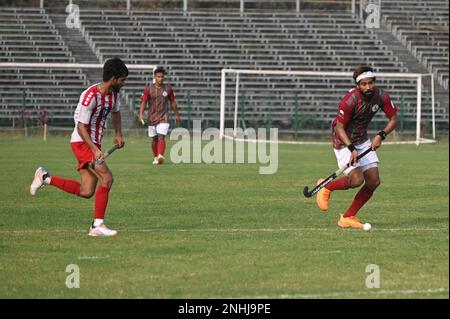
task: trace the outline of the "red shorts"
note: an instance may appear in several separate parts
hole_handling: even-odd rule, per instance
[[[74,142],[70,143],[74,154],[78,161],[78,165],[77,170],[84,168],[84,166],[88,163],[94,162],[94,155],[89,147],[85,142],[81,141],[79,142]],[[100,149],[102,147],[98,144],[94,144]]]

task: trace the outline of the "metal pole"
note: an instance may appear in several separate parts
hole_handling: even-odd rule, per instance
[[[298,94],[296,91],[295,95],[294,110],[294,118],[295,132],[294,136],[296,141],[298,137],[299,122],[298,113]]]
[[[236,73],[236,79],[235,98],[235,105],[234,120],[234,124],[233,129],[234,127],[233,136],[236,137],[237,124],[238,116],[238,103],[239,85],[239,73]]]
[[[222,69],[221,80],[221,86],[220,105],[220,127],[219,125],[220,131],[220,138],[224,138],[224,133],[225,113],[225,89],[226,77],[226,73],[225,69]]]
[[[300,0],[296,0],[296,12],[299,13],[300,11]]]
[[[352,0],[352,6],[351,11],[352,9],[352,14],[355,14],[356,10],[356,0]]]
[[[183,0],[183,10],[185,13],[188,9],[188,0]]]
[[[189,89],[187,93],[188,94],[187,98],[188,108],[188,129],[190,132],[191,128],[191,111],[192,103],[191,92]]]
[[[240,12],[243,13],[244,11],[244,0],[240,0]]]
[[[417,103],[416,128],[416,145],[420,145],[419,144],[421,125],[420,121],[421,119],[421,99],[422,91],[421,93],[422,81],[422,77],[420,74],[417,79]]]
[[[43,9],[44,7],[44,0],[40,0],[40,8]]]
[[[127,0],[127,11],[130,11],[131,7],[131,0]]]
[[[435,74],[431,73],[431,85],[432,103],[432,131],[433,139],[436,139],[436,135],[435,120],[435,101],[434,82],[434,75]]]

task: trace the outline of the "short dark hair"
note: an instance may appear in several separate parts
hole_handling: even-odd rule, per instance
[[[108,81],[112,78],[110,77],[115,77],[116,79],[122,76],[128,76],[128,69],[123,61],[119,58],[115,57],[115,58],[108,59],[105,63],[103,69],[103,81]]]
[[[360,66],[355,70],[353,74],[353,78],[356,84],[357,84],[356,80],[359,75],[365,72],[373,72],[373,68],[368,66]],[[375,78],[374,79],[375,81]]]
[[[154,77],[157,73],[161,73],[165,74],[166,72],[164,68],[162,67],[157,67],[154,71]]]

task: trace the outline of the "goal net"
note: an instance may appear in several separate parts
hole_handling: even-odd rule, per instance
[[[223,69],[221,77],[220,112],[220,137],[237,139],[236,133],[230,134],[241,129],[266,127],[267,128],[278,128],[279,142],[301,144],[330,143],[331,124],[336,114],[340,100],[354,85],[351,72],[287,71],[230,69]],[[399,109],[399,123],[397,129],[387,137],[386,143],[431,143],[435,141],[435,125],[433,81],[431,74],[396,73],[377,73],[377,86],[387,91]],[[368,130],[372,136],[385,127],[387,120],[383,112],[379,111],[373,118]],[[423,84],[424,78],[431,82],[431,88],[426,90]]]
[[[73,116],[81,93],[91,85],[102,81],[103,64],[51,63],[0,63],[0,73],[2,85],[0,87],[0,126],[1,130],[16,129],[27,129],[38,128],[45,123],[54,131],[60,130],[73,129]],[[125,86],[121,89],[122,113],[122,121],[126,120],[137,122],[136,113],[139,107],[139,99],[144,87],[153,81],[153,71],[157,65],[126,64],[129,71]]]

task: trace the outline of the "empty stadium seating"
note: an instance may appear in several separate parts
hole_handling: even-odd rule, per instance
[[[411,52],[429,71],[435,74],[441,86],[448,90],[449,70],[449,5],[448,1],[434,0],[427,0],[416,2],[404,0],[399,1],[387,1],[383,3],[383,19],[389,26],[394,34]]]
[[[80,90],[86,83],[86,77],[80,70],[63,70],[20,68],[0,68],[0,85],[1,89],[0,102],[0,116],[5,124],[11,124],[13,117],[19,117],[22,108],[27,109],[27,115],[37,120],[40,109],[47,108],[51,111],[51,124],[66,124],[73,120],[73,107],[78,101]],[[2,8],[0,12],[0,62],[24,62],[71,63],[76,62],[50,19],[43,9]]]
[[[168,71],[168,81],[173,85],[184,120],[189,112],[193,118],[208,121],[210,125],[217,125],[219,117],[220,76],[222,68],[235,68],[264,70],[353,71],[356,66],[363,64],[373,65],[378,72],[408,72],[407,68],[383,43],[372,30],[365,28],[363,21],[348,13],[303,12],[299,13],[269,13],[145,11],[107,10],[81,10],[81,31],[100,62],[117,55],[129,64],[154,64],[164,66]],[[321,77],[242,76],[240,80],[241,101],[245,107],[245,118],[257,125],[271,120],[291,131],[296,99],[303,119],[313,129],[327,129],[339,100],[353,84],[351,79],[333,79]],[[2,114],[16,113],[23,104],[23,88],[25,88],[25,103],[37,112],[42,107],[50,108],[57,123],[71,124],[74,109],[79,95],[88,83],[83,71],[53,70],[1,69],[3,87],[0,99]],[[0,62],[75,62],[71,54],[45,10],[41,9],[2,9],[0,16]],[[436,34],[430,43],[424,38],[415,41],[411,38],[404,43],[437,73],[442,84],[448,76],[440,52],[448,57],[448,42]],[[380,85],[391,92],[396,102],[403,105],[402,115],[407,122],[415,123],[416,105],[416,89],[414,80],[380,79]],[[130,72],[123,94],[128,104],[138,107],[138,97],[149,80],[148,70]],[[227,81],[227,115],[231,118],[234,107],[235,81]],[[425,88],[422,100],[424,120],[431,117],[431,96]],[[437,104],[436,118],[448,131],[448,110]],[[407,29],[398,28],[403,37],[407,37]],[[429,48],[436,42],[441,51]],[[393,19],[386,15],[385,19],[395,26]],[[98,61],[82,61],[88,63],[98,63]],[[380,117],[375,121],[385,121]]]
[[[374,65],[379,72],[407,72],[406,68],[361,21],[354,18],[351,14],[341,13],[326,14],[322,13],[265,13],[230,13],[122,11],[100,10],[81,13],[81,20],[85,36],[100,60],[118,55],[123,57],[130,63],[164,65],[169,71],[169,80],[173,85],[183,111],[187,101],[186,97],[188,90],[193,98],[193,117],[211,121],[218,120],[221,68],[331,71],[353,71],[356,65],[365,64]],[[241,89],[246,92],[245,101],[246,118],[264,121],[269,111],[274,121],[292,122],[294,91],[302,100],[302,113],[316,117],[319,126],[329,122],[334,115],[337,101],[352,85],[351,81],[336,83],[331,86],[324,86],[321,77],[306,78],[285,82],[282,90],[278,90],[274,82],[282,83],[283,79],[272,77],[270,83],[262,76],[241,80]],[[415,122],[416,89],[414,81],[403,80],[398,99],[404,101],[405,118]],[[227,83],[227,113],[231,118],[234,105],[234,83]],[[424,94],[424,117],[430,117],[430,95]],[[131,79],[126,91],[140,91],[143,84]],[[399,88],[392,80],[383,80],[382,84],[388,89]],[[437,108],[444,121],[448,121],[445,109]]]

